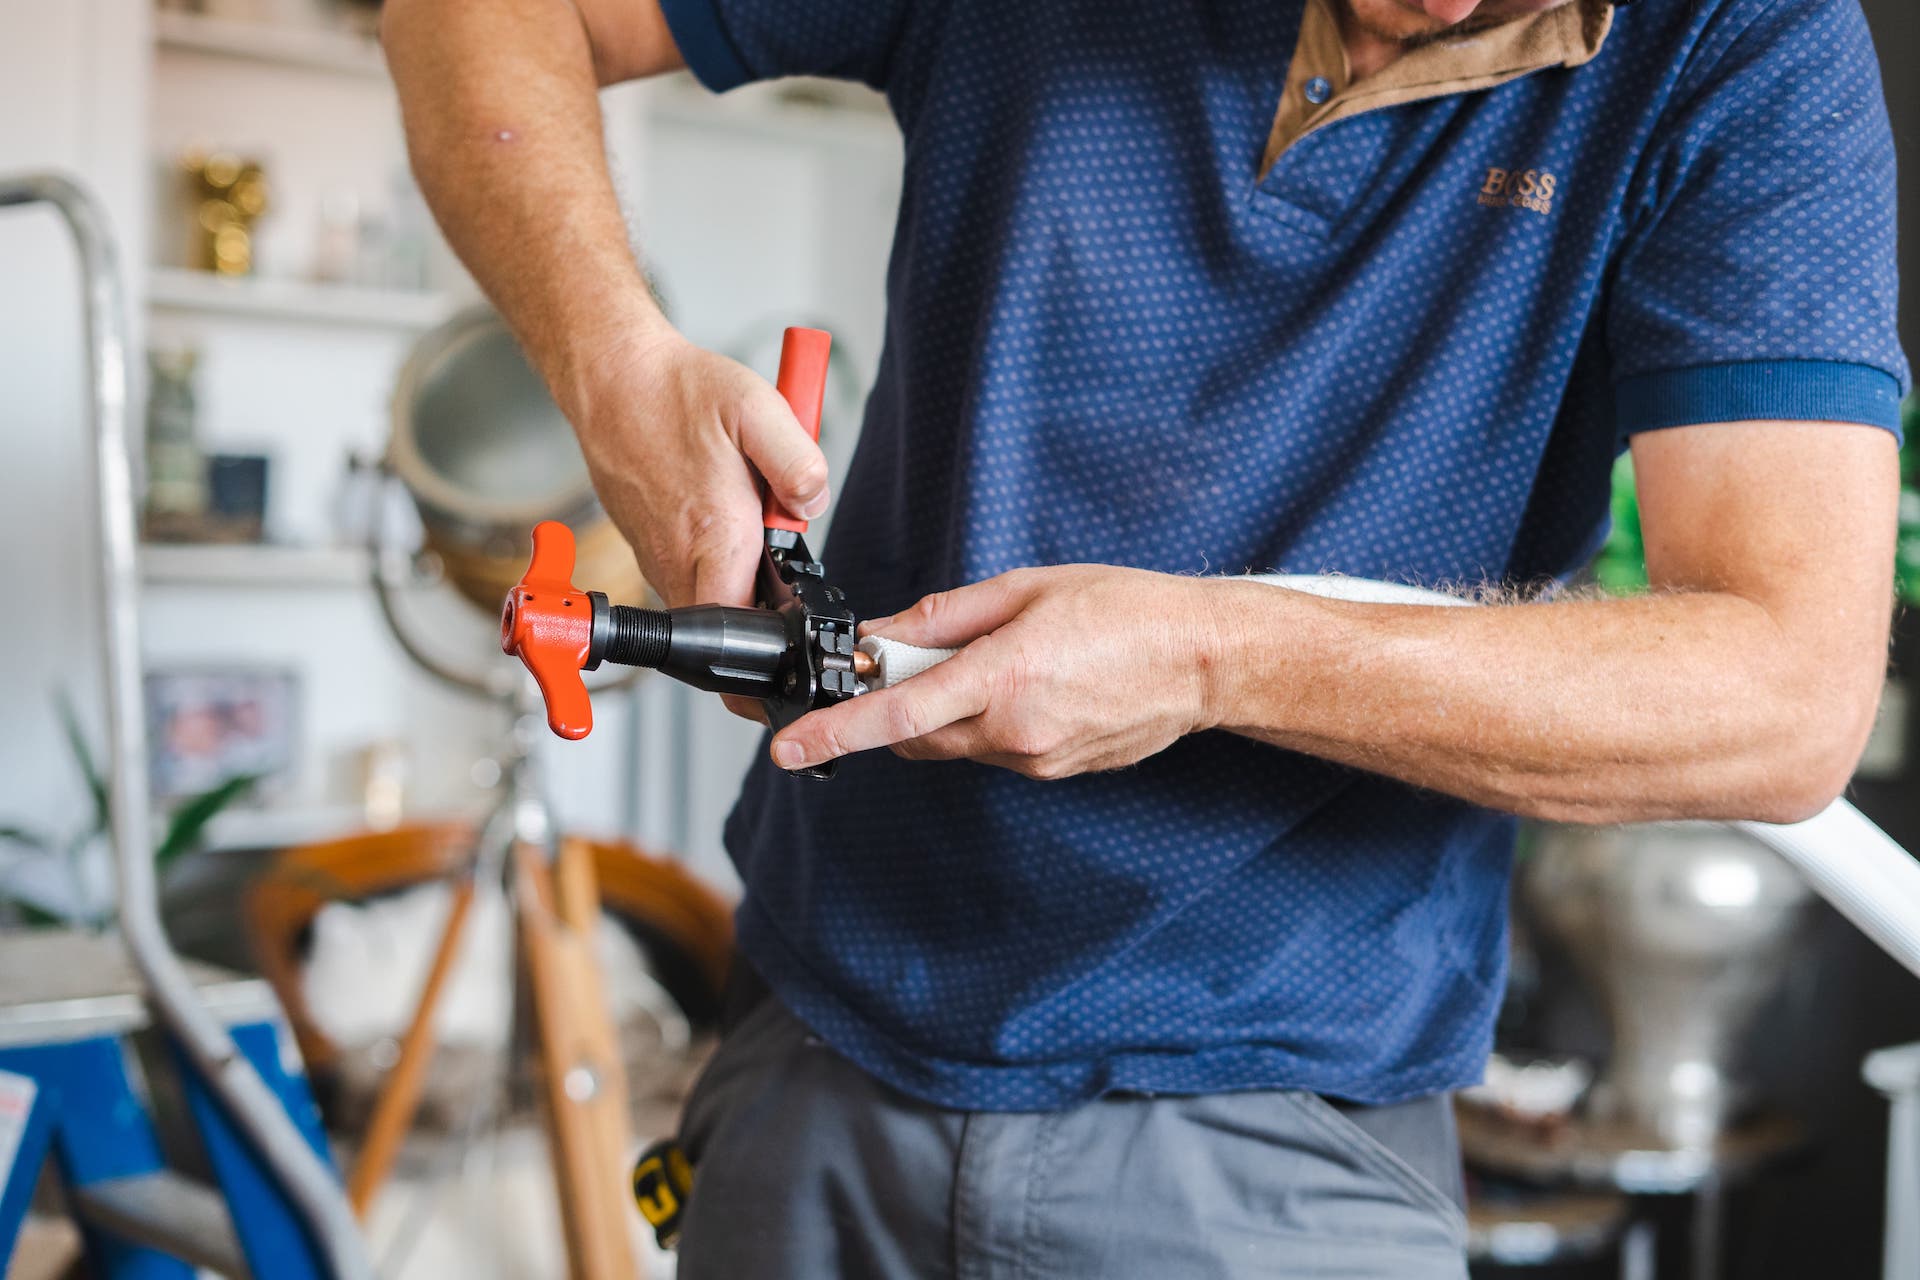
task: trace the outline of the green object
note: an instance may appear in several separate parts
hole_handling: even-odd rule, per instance
[[[1623,453],[1617,460],[1612,473],[1611,508],[1611,526],[1609,537],[1596,558],[1593,567],[1596,580],[1608,592],[1619,595],[1635,594],[1647,590],[1648,584],[1631,455]]]
[[[193,349],[175,352],[148,351],[149,373],[146,422],[147,489],[146,510],[150,515],[195,518],[204,514],[208,505],[208,468],[196,437],[197,408],[194,377],[198,356]]]
[[[1900,473],[1903,490],[1920,492],[1920,389],[1906,400],[1902,408],[1902,421],[1903,443],[1900,455]]]
[[[110,826],[109,789],[70,700],[63,695],[55,700],[70,751],[87,785],[92,804],[88,823],[63,839],[53,833],[38,831],[16,825],[0,825],[0,842],[33,850],[41,856],[59,858],[78,885],[78,859],[90,843],[107,835]],[[261,779],[253,775],[235,775],[206,792],[183,801],[171,816],[154,854],[156,866],[161,869],[198,845],[209,822],[225,808],[248,794]],[[13,897],[13,905],[29,923],[66,923],[98,928],[107,923],[103,914],[61,921],[29,902]],[[5,886],[0,884],[0,902],[10,898]],[[76,889],[75,900],[82,901],[86,895]]]

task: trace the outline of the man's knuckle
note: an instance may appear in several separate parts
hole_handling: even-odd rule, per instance
[[[999,576],[996,582],[1005,595],[1019,597],[1031,595],[1044,585],[1049,575],[1057,571],[1044,567],[1026,566],[1013,569]]]
[[[827,467],[824,459],[816,455],[805,455],[791,462],[785,470],[784,483],[791,491],[803,493],[819,489],[827,482]]]
[[[1024,758],[1036,758],[1045,754],[1049,745],[1043,733],[1033,725],[1017,725],[1008,730],[1005,739],[1007,747],[1011,753]]]
[[[1019,757],[1014,764],[1014,770],[1023,777],[1036,781],[1049,781],[1048,765],[1043,759],[1028,757]]]
[[[886,707],[886,728],[890,738],[896,741],[909,740],[923,736],[929,727],[927,714],[917,702],[906,699],[895,699]]]

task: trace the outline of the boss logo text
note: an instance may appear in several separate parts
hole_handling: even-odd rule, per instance
[[[1551,172],[1537,169],[1510,170],[1493,166],[1488,169],[1486,179],[1478,194],[1478,202],[1482,207],[1527,209],[1544,216],[1551,213],[1557,186],[1557,176]]]

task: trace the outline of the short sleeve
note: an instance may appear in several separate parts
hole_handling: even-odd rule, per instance
[[[1731,0],[1680,70],[1676,91],[1652,139],[1629,209],[1606,314],[1619,434],[1696,423],[1766,419],[1865,423],[1899,431],[1899,406],[1910,377],[1897,332],[1896,196],[1893,142],[1870,36],[1857,0]]]
[[[754,81],[794,75],[810,75],[859,81],[884,93],[913,0],[660,0],[668,26],[690,70],[710,91],[721,92]]]

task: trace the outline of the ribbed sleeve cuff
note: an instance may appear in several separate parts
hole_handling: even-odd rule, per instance
[[[1900,436],[1902,387],[1895,376],[1872,366],[1837,361],[1785,360],[1705,365],[1644,374],[1621,380],[1615,387],[1616,420],[1622,438],[1637,432],[1694,424],[1764,420],[1848,422],[1882,427]]]
[[[736,47],[713,0],[660,0],[662,11],[679,51],[695,77],[709,90],[719,94],[757,78]]]

